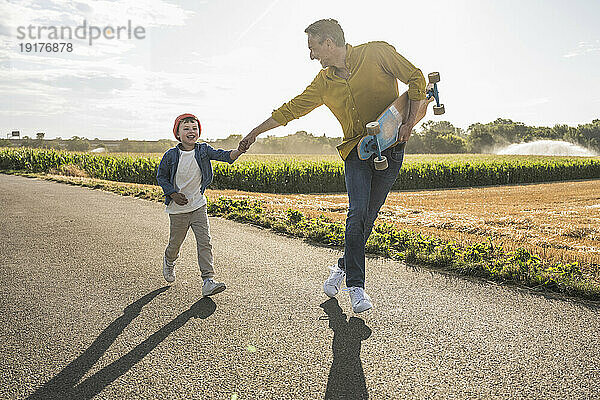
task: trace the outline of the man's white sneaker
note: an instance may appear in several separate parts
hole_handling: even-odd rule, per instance
[[[209,278],[205,280],[204,281],[202,289],[202,295],[206,297],[207,296],[209,296],[217,294],[225,290],[226,288],[225,284],[223,283],[214,281],[212,278]]]
[[[326,295],[331,298],[335,297],[339,291],[342,283],[346,275],[344,270],[340,269],[337,264],[329,267],[331,271],[329,277],[325,281],[323,285],[323,290]]]
[[[367,293],[365,293],[364,289],[359,287],[350,287],[348,289],[353,310],[356,313],[360,313],[369,309],[372,308],[371,300]]]
[[[167,261],[165,256],[163,256],[163,275],[166,281],[170,283],[174,282],[175,280],[175,276],[174,269],[175,263],[170,263]]]

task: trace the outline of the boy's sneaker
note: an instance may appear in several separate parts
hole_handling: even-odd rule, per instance
[[[204,281],[202,289],[202,295],[206,297],[207,296],[209,296],[217,294],[225,290],[226,288],[225,284],[223,283],[214,281],[212,278],[209,278],[205,280]]]
[[[357,287],[350,287],[348,289],[353,310],[356,313],[360,313],[369,309],[372,308],[371,298],[365,292],[363,288]]]
[[[163,275],[166,281],[170,283],[174,282],[175,281],[175,277],[174,268],[175,264],[174,262],[170,263],[167,261],[165,256],[163,256]]]
[[[328,279],[324,282],[323,286],[323,290],[325,294],[331,298],[335,297],[339,291],[342,283],[346,275],[344,270],[343,270],[336,264],[329,267],[331,271]]]

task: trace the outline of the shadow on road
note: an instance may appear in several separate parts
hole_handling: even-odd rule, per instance
[[[360,358],[361,342],[369,338],[372,332],[362,319],[355,317],[351,317],[347,320],[335,298],[331,298],[320,305],[328,316],[329,326],[334,331],[334,336],[332,344],[333,360],[328,379],[325,395],[325,399],[369,399],[362,363]]]
[[[84,353],[72,362],[53,378],[31,395],[28,399],[91,399],[140,361],[172,333],[181,327],[192,318],[206,319],[215,312],[216,304],[210,298],[205,297],[195,303],[187,310],[182,313],[123,356],[78,384],[80,380],[102,356],[110,346],[125,329],[141,312],[141,308],[149,303],[156,297],[170,287],[167,286],[156,290],[144,296],[124,309],[124,314],[107,327]]]

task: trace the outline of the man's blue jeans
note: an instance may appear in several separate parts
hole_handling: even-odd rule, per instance
[[[349,207],[346,221],[344,257],[338,260],[339,267],[346,270],[346,287],[364,287],[365,277],[365,245],[369,237],[378,213],[394,183],[397,177],[403,161],[405,142],[383,152],[388,161],[388,168],[382,171],[375,170],[373,158],[365,160],[360,160],[355,147],[345,161],[345,180],[349,201]]]

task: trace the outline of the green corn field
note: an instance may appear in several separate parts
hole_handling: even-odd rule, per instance
[[[476,157],[472,155],[458,156],[450,158],[434,157],[405,162],[393,189],[404,190],[466,187],[600,178],[600,158],[559,157],[498,157],[494,156]],[[245,191],[269,193],[328,193],[345,191],[344,166],[341,160],[328,159],[324,160],[313,159],[299,160],[277,158],[271,159],[264,156],[254,159],[243,159],[232,164],[213,162],[214,176],[213,189],[235,189]],[[19,148],[1,148],[0,153],[0,169],[24,170],[34,172],[48,172],[66,165],[75,165],[91,177],[115,181],[146,184],[156,184],[156,172],[160,159],[158,155],[102,155],[52,150]]]

